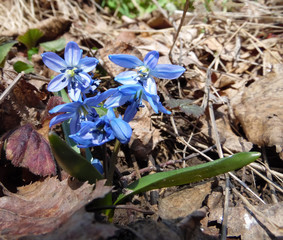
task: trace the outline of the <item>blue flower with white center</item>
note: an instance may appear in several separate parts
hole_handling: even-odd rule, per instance
[[[75,134],[68,136],[75,141],[78,145],[78,147],[83,148],[102,145],[103,144],[116,138],[123,144],[128,143],[130,139],[132,134],[132,130],[130,126],[126,121],[122,120],[121,115],[117,119],[112,108],[109,108],[107,114],[99,118],[93,122],[89,121],[85,121],[81,123],[81,129]]]
[[[85,99],[82,103],[81,101],[68,103],[59,105],[55,107],[49,111],[50,114],[59,113],[63,113],[52,118],[49,125],[51,127],[56,124],[63,122],[63,121],[71,119],[70,124],[70,130],[71,134],[73,134],[79,131],[81,127],[81,123],[84,121],[96,121],[99,117],[94,107],[99,107],[99,103],[103,101],[108,97],[108,93],[104,94],[103,93],[101,94],[97,94],[96,96]]]
[[[145,57],[143,63],[141,60],[134,56],[126,54],[119,54],[109,55],[109,59],[116,64],[122,67],[129,68],[138,70],[137,72],[133,71],[129,71],[123,72],[119,74],[115,77],[115,80],[122,84],[126,85],[137,84],[141,84],[146,92],[151,95],[157,95],[156,83],[153,77],[164,79],[175,79],[181,76],[186,69],[178,65],[166,64],[158,64],[159,54],[157,51],[150,51]]]
[[[52,92],[56,92],[61,90],[67,86],[68,88],[68,93],[70,97],[73,101],[77,101],[81,99],[81,92],[85,89],[89,87],[92,80],[88,73],[94,69],[98,63],[97,59],[93,57],[88,57],[82,58],[82,51],[79,47],[77,43],[70,41],[66,46],[64,54],[64,59],[52,52],[47,52],[42,54],[42,59],[45,65],[49,68],[60,74],[53,78],[48,85],[47,89]]]

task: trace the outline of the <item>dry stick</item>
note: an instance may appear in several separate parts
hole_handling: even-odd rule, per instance
[[[1,95],[0,98],[0,104],[4,101],[6,97],[10,92],[16,85],[23,76],[25,74],[22,72],[23,73],[19,73],[12,83],[9,85]]]
[[[246,166],[253,172],[255,173],[264,180],[275,188],[282,193],[283,193],[283,188],[282,188],[271,181],[255,169],[250,165]],[[224,147],[225,151],[226,151],[231,154],[233,154],[229,149],[225,148]]]
[[[181,143],[186,145],[191,149],[198,153],[209,161],[215,161],[209,157],[185,141],[183,137],[177,137],[176,135],[176,140]],[[255,198],[261,202],[261,203],[266,204],[262,199],[258,196],[243,182],[236,176],[233,173],[229,172],[228,174],[243,186],[255,197],[257,197]]]
[[[214,137],[216,144],[217,151],[220,158],[223,158],[223,153],[220,142],[220,139],[215,119],[214,111],[213,110],[213,106],[212,102],[210,98],[210,93],[211,77],[211,73],[208,68],[207,75],[207,85],[206,83],[208,97],[207,95],[209,111],[210,118],[212,125],[212,129]],[[222,225],[221,232],[221,238],[222,240],[226,240],[227,236],[227,228],[228,218],[229,198],[229,184],[230,180],[229,179],[229,175],[225,174],[224,173],[225,179],[225,197],[223,211]]]
[[[282,183],[283,183],[283,174],[279,172],[272,169],[270,169],[270,173],[279,181]],[[250,164],[250,166],[260,171],[265,172],[266,170],[266,166],[263,164],[259,164],[254,162]]]
[[[255,215],[256,219],[258,219],[270,232],[276,236],[274,233],[279,233],[278,235],[282,235],[283,233],[283,228],[282,226],[278,226],[276,223],[271,220],[268,219],[263,213],[259,211],[251,204],[249,202],[245,197],[236,190],[234,186],[230,183],[231,184],[231,188],[233,192],[234,193],[239,197],[250,211]]]
[[[186,2],[184,8],[183,13],[180,24],[177,30],[177,32],[174,38],[174,41],[169,52],[169,58],[171,62],[173,62],[172,57],[172,51],[177,39],[181,29],[184,22],[187,10],[188,10],[190,1],[188,0],[186,0]]]

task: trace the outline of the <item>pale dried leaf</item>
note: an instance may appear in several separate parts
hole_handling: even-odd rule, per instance
[[[273,145],[283,146],[283,139],[282,135],[283,127],[283,110],[280,104],[283,100],[282,73],[280,69],[278,73],[271,73],[249,85],[248,87],[244,88],[241,94],[241,101],[239,105],[237,101],[232,101],[235,115],[243,128],[248,139],[255,144],[262,146],[275,146]]]
[[[101,198],[111,191],[112,187],[104,186],[105,182],[104,180],[96,183],[97,189],[93,191],[94,186],[87,183],[83,183],[66,179],[60,182],[57,178],[53,177],[54,178],[47,178],[42,182],[36,182],[30,185],[25,186],[18,188],[18,193],[12,193],[8,191],[3,187],[4,196],[0,198],[0,237],[9,238],[17,238],[28,235],[36,235],[45,234],[56,229],[69,219],[70,216],[90,201],[96,198]]]

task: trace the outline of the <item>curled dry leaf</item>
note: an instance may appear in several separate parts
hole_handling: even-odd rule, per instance
[[[241,94],[241,98],[232,100],[235,116],[240,123],[249,141],[260,146],[277,146],[277,150],[282,151],[283,145],[283,138],[282,134],[283,130],[283,109],[281,104],[283,100],[282,75],[282,70],[278,70],[280,71],[271,73],[253,83],[244,89]]]
[[[42,135],[37,132],[29,123],[19,128],[14,131],[7,140],[6,151],[6,158],[11,161],[14,166],[28,168],[30,172],[41,176],[56,175],[56,165],[49,145]]]
[[[101,198],[111,191],[112,187],[104,186],[105,180],[98,181],[96,184],[96,189],[93,191],[94,186],[87,183],[83,183],[66,179],[60,182],[57,178],[53,177],[51,178],[47,178],[42,182],[36,182],[30,185],[18,188],[18,192],[15,194],[3,189],[5,196],[0,198],[0,238],[2,237],[8,239],[17,239],[22,236],[46,234],[56,229],[68,220],[70,216],[90,201],[97,198]],[[84,222],[84,219],[79,220]]]

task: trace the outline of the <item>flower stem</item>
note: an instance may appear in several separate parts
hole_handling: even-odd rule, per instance
[[[116,139],[113,152],[111,156],[109,169],[108,172],[107,181],[106,185],[107,185],[111,186],[113,183],[113,179],[115,168],[115,166],[117,162],[117,156],[120,149],[120,145],[121,145],[119,140],[117,139]]]

